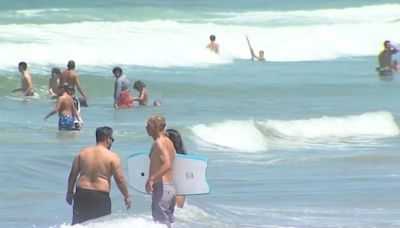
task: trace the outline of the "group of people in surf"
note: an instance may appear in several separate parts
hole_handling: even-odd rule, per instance
[[[219,45],[216,41],[216,36],[214,35],[210,35],[209,40],[210,38],[210,42],[206,47],[206,48],[215,53],[218,54],[220,53],[219,49]],[[264,51],[262,50],[259,51],[258,55],[256,55],[248,40],[248,39],[246,36],[249,47],[251,55],[251,59],[253,60],[264,61],[266,60],[264,56]]]
[[[59,118],[58,128],[62,131],[80,130],[84,124],[80,113],[81,107],[87,107],[87,96],[80,82],[80,78],[75,69],[75,62],[71,59],[67,65],[67,69],[63,72],[58,68],[52,68],[51,75],[49,80],[48,89],[49,95],[51,99],[57,99],[56,105],[44,118],[45,120],[58,112]],[[115,77],[114,96],[114,108],[119,109],[133,108],[135,100],[139,106],[148,106],[148,94],[145,84],[139,80],[133,84],[133,88],[139,93],[137,97],[132,96],[129,88],[131,84],[127,77],[123,73],[122,68],[118,67],[115,67],[112,72]],[[26,62],[20,62],[18,68],[21,75],[21,87],[13,90],[11,92],[21,91],[24,97],[33,96],[35,95],[32,84],[32,77],[28,70],[28,66]],[[82,96],[82,98],[75,97],[75,88],[79,91]],[[155,100],[153,104],[156,107],[160,106],[161,102],[159,100]]]

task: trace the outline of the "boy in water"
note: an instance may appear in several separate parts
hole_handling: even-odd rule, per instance
[[[49,80],[48,87],[49,93],[51,97],[51,99],[56,99],[58,96],[59,84],[59,80],[61,73],[60,69],[58,68],[52,68],[51,75],[50,79]]]
[[[217,54],[219,54],[219,44],[215,42],[216,38],[215,35],[210,35],[210,43],[205,47],[208,49],[213,52]]]
[[[13,92],[22,91],[24,97],[25,96],[33,96],[34,94],[32,88],[32,78],[27,69],[27,63],[25,62],[20,62],[18,66],[19,71],[21,75],[21,88],[18,88],[11,91]]]

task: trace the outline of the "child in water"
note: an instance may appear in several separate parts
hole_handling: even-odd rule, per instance
[[[133,101],[138,101],[140,106],[147,106],[148,102],[148,96],[146,88],[146,85],[141,81],[136,81],[133,86],[134,89],[139,92],[139,96],[138,97],[134,97]]]

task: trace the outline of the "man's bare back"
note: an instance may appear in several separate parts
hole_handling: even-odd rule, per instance
[[[96,145],[85,149],[78,155],[76,159],[79,159],[80,175],[77,181],[77,187],[88,189],[101,191],[106,192],[110,192],[110,187],[111,177],[113,173],[117,173],[121,170],[120,164],[120,160],[118,156],[113,152],[104,147]]]

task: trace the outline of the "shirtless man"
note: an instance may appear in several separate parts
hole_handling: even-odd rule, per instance
[[[219,54],[219,44],[215,42],[216,38],[215,35],[210,35],[210,43],[205,47],[207,48],[211,51],[216,52],[214,53]]]
[[[149,156],[150,160],[149,177],[146,183],[146,190],[148,193],[152,193],[152,214],[154,221],[156,221],[171,227],[171,223],[175,222],[174,211],[176,200],[176,191],[173,184],[172,173],[172,166],[175,156],[175,150],[172,142],[164,131],[166,124],[165,118],[159,114],[149,117],[146,128],[147,132],[154,140]]]
[[[127,184],[124,177],[119,156],[110,150],[112,143],[115,141],[112,135],[113,131],[110,127],[100,127],[96,129],[96,145],[84,149],[74,158],[70,174],[68,180],[68,187],[66,196],[66,200],[69,205],[73,204],[73,214],[72,225],[107,215],[111,213],[111,200],[109,195],[111,184],[111,176],[113,176],[118,187],[124,198],[125,205],[128,210],[131,206],[131,199],[129,195]],[[76,191],[73,190],[76,184]]]
[[[264,61],[266,60],[264,56],[264,51],[262,50],[259,51],[259,55],[258,56],[255,54],[253,49],[251,48],[252,60],[256,59],[256,60],[260,61]]]
[[[24,97],[25,96],[33,96],[34,94],[32,90],[32,78],[27,69],[27,63],[25,62],[20,62],[18,66],[19,71],[21,75],[21,88],[18,88],[11,91],[12,92],[22,91]]]
[[[377,72],[378,70],[380,76],[389,76],[389,77],[393,76],[393,71],[397,70],[396,66],[393,60],[392,59],[392,55],[396,54],[398,51],[395,46],[392,45],[390,41],[386,40],[384,43],[384,50],[379,53],[378,57],[379,67],[377,68]]]
[[[62,85],[65,83],[67,83],[75,88],[75,85],[85,100],[87,100],[87,97],[82,88],[80,82],[80,78],[76,71],[75,70],[75,62],[72,60],[70,60],[67,65],[68,70],[63,71],[60,77],[60,85]]]
[[[51,76],[49,80],[49,84],[48,87],[49,93],[51,97],[51,99],[56,99],[58,96],[59,84],[59,80],[61,72],[59,68],[53,68],[51,72]]]
[[[76,113],[72,96],[67,91],[72,89],[72,86],[71,86],[66,83],[60,88],[62,93],[58,98],[55,108],[45,116],[45,120],[51,116],[57,113],[58,113],[59,117],[59,121],[58,126],[60,131],[69,131],[73,130],[74,126],[74,122],[75,118],[79,118]]]

